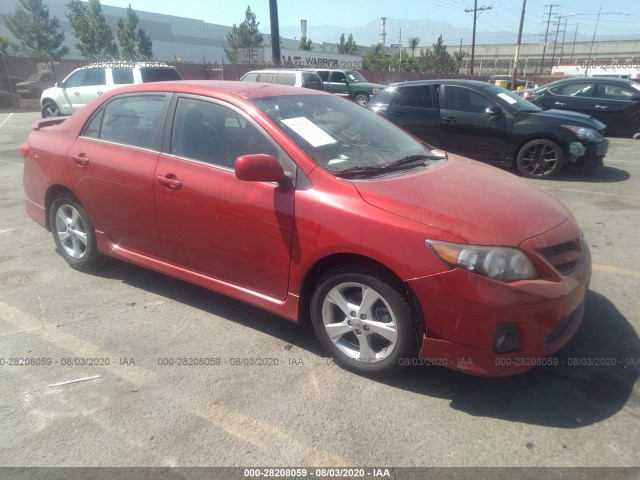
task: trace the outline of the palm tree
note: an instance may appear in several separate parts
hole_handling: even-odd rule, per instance
[[[409,40],[409,45],[411,49],[412,55],[413,58],[415,51],[420,41],[420,38],[418,37],[410,37]]]

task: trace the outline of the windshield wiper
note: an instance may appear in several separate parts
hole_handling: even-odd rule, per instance
[[[446,156],[434,155],[429,155],[420,154],[416,155],[411,155],[407,156],[388,164],[384,168],[392,168],[406,165],[419,162],[420,163],[424,163],[425,160],[443,160],[447,158]]]
[[[386,167],[370,166],[357,166],[351,168],[333,172],[332,173],[337,176],[344,178],[362,178],[378,174],[385,174],[390,172]]]

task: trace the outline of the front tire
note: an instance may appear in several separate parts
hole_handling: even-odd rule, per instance
[[[60,194],[54,200],[50,209],[50,225],[53,238],[58,250],[70,266],[79,271],[89,271],[95,269],[102,260],[102,256],[97,249],[94,226],[88,214],[81,204],[71,194]]]
[[[401,370],[406,362],[402,360],[414,357],[417,347],[414,317],[410,306],[398,288],[371,271],[354,268],[347,268],[330,270],[319,281],[311,301],[311,318],[314,329],[320,342],[332,355],[338,364],[359,374],[374,376],[387,375]]]
[[[556,175],[561,168],[564,162],[564,154],[560,146],[556,143],[550,140],[544,139],[535,139],[525,144],[519,151],[517,155],[516,165],[521,174],[526,178],[543,179],[547,179]]]
[[[59,108],[55,102],[50,100],[44,102],[41,113],[42,118],[53,117],[61,116],[61,112]]]

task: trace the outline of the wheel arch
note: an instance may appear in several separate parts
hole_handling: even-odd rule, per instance
[[[566,160],[568,153],[568,142],[553,135],[549,133],[538,133],[529,135],[519,142],[515,147],[512,152],[512,165],[515,165],[518,153],[519,153],[523,146],[533,140],[546,140],[551,141],[557,144],[561,149]]]
[[[369,270],[379,275],[397,289],[406,299],[410,304],[416,323],[416,334],[419,340],[426,327],[422,306],[412,289],[403,281],[399,275],[382,263],[370,257],[353,253],[334,253],[317,260],[307,271],[301,283],[300,296],[298,307],[298,318],[300,323],[310,323],[309,312],[314,289],[320,279],[325,273],[334,268],[348,266]]]
[[[50,209],[52,204],[54,200],[59,194],[64,193],[68,194],[78,201],[81,205],[82,203],[78,198],[71,190],[64,186],[60,184],[52,184],[48,189],[45,195],[45,199],[44,203],[45,209],[46,226],[47,230],[51,231],[50,218]]]

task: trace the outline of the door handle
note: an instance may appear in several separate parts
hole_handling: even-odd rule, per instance
[[[76,155],[72,155],[73,162],[77,165],[81,167],[84,167],[88,165],[89,161],[89,160],[84,153],[83,153]]]
[[[598,109],[603,110],[608,108],[607,106],[601,105],[595,105],[595,108]]]
[[[405,116],[405,114],[401,112],[392,112],[391,115],[395,117],[400,117]]]
[[[457,123],[457,119],[454,117],[442,117],[442,121],[444,121],[446,123]]]
[[[170,190],[177,190],[181,188],[182,182],[176,179],[174,174],[170,174],[167,176],[157,176],[156,178],[159,183],[166,188]]]
[[[555,101],[555,105],[562,106],[562,107],[567,105],[565,104],[567,103],[556,102]]]
[[[77,91],[76,92],[75,90],[74,95],[78,97],[80,96],[80,93]]]
[[[98,95],[102,95],[103,93],[104,92],[100,90],[98,91],[97,92]]]

